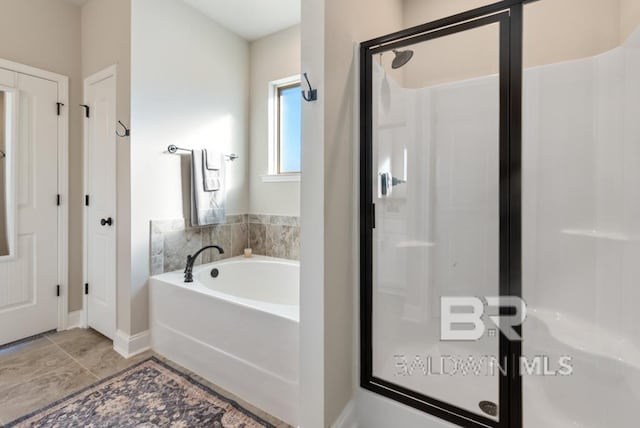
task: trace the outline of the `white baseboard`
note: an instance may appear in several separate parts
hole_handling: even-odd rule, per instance
[[[114,350],[125,358],[129,358],[146,351],[150,349],[150,333],[148,330],[134,335],[129,335],[121,330],[117,330],[114,342]]]
[[[82,314],[83,310],[80,310],[72,312],[68,313],[66,329],[68,330],[72,329],[79,328],[82,326],[81,322]]]
[[[338,418],[331,426],[331,428],[357,428],[358,426],[355,408],[355,401],[352,399],[345,407]]]

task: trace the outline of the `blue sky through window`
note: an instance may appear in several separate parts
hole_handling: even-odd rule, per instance
[[[288,88],[280,89],[280,122],[279,173],[285,173],[300,172],[301,168],[301,101],[300,86]]]

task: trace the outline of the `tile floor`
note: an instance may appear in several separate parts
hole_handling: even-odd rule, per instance
[[[67,331],[49,333],[33,339],[10,346],[0,347],[0,426],[47,405],[127,368],[153,355],[168,364],[221,394],[237,402],[250,411],[279,428],[291,428],[287,424],[269,415],[189,371],[166,359],[149,351],[129,359],[124,359],[114,351],[111,341],[93,330],[75,329]]]

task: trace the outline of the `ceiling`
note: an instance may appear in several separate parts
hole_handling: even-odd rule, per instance
[[[231,31],[250,41],[255,40],[300,23],[301,5],[301,0],[182,0]]]

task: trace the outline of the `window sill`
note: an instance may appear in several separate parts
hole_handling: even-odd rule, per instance
[[[261,177],[263,183],[267,183],[290,182],[300,182],[300,173],[296,173],[292,174],[285,174],[269,175],[265,175]]]

